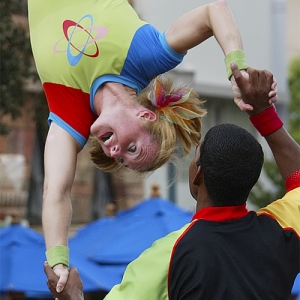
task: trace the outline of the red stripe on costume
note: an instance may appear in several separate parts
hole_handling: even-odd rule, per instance
[[[193,220],[201,219],[206,220],[218,222],[221,222],[230,221],[242,218],[248,214],[249,214],[249,212],[246,207],[246,203],[241,205],[233,206],[223,206],[219,207],[215,206],[202,208],[195,213],[192,219]]]
[[[54,113],[63,120],[75,130],[87,139],[90,134],[90,127],[93,123],[96,118],[96,116],[93,112],[90,107],[90,95],[81,91],[80,89],[76,89],[71,87],[67,87],[63,85],[46,82],[43,85],[47,99],[50,112]]]
[[[300,170],[297,170],[288,177],[285,182],[286,190],[286,192],[288,192],[298,187],[300,187]]]
[[[190,224],[179,237],[176,241],[174,245],[173,246],[173,247],[169,263],[168,274],[168,295],[170,294],[169,290],[170,284],[170,270],[171,264],[174,254],[175,251],[178,244],[185,235],[196,222],[195,220],[190,223]]]

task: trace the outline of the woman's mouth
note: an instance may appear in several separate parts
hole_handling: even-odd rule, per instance
[[[100,136],[100,138],[99,138],[104,144],[106,147],[112,140],[113,136],[113,132],[108,132]]]

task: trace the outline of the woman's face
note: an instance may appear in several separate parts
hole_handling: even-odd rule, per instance
[[[119,161],[125,166],[138,171],[146,171],[155,159],[159,149],[158,145],[152,140],[148,132],[142,127],[143,121],[143,114],[139,114],[133,111],[129,108],[121,111],[116,110],[112,110],[108,113],[102,114],[98,117],[91,127],[91,133],[96,136],[105,154]]]

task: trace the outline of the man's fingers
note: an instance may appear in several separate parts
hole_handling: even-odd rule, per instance
[[[249,75],[249,82],[251,86],[257,86],[257,85],[259,81],[259,72],[257,70],[250,68],[249,67],[247,71]]]
[[[242,90],[246,88],[248,84],[249,79],[248,70],[249,69],[248,67],[247,71],[243,70],[239,70],[237,66],[234,62],[230,62],[232,63],[230,64],[233,75],[231,79],[232,83],[235,81],[239,89]]]
[[[264,84],[268,86],[270,90],[272,90],[272,86],[274,82],[273,75],[272,73],[266,70],[262,70],[264,71],[258,71],[260,72],[260,76],[265,76],[261,78],[263,79],[261,80],[260,81],[261,85],[265,85]]]
[[[49,281],[49,280],[45,281],[47,282],[47,285],[52,294],[55,295],[56,293],[56,285],[52,285],[54,284]]]
[[[272,83],[274,81],[274,77],[272,73],[269,71],[265,69],[264,68],[264,72],[268,77],[272,78]]]
[[[59,299],[57,298],[59,295],[56,290],[56,283],[54,286],[48,279],[47,281],[47,285],[50,291],[55,298],[55,299]]]
[[[70,275],[72,273],[77,273],[78,275],[79,277],[79,275],[78,271],[76,267],[71,267],[70,271]],[[77,276],[77,275],[76,274],[76,276]]]
[[[232,72],[233,75],[236,80],[240,78],[241,76],[242,78],[242,76],[239,69],[238,69],[237,65],[233,62],[231,62],[230,65]]]
[[[44,271],[48,278],[50,276],[54,273],[53,271],[47,262],[44,262]]]
[[[273,76],[272,74],[268,72],[267,75],[267,83],[271,90],[272,90],[272,86],[274,81]]]

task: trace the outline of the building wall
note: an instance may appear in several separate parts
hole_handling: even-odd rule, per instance
[[[287,33],[287,53],[288,61],[289,61],[293,58],[298,57],[300,54],[300,1],[298,0],[287,0],[287,29],[286,27]]]
[[[270,69],[270,59],[269,57],[271,24],[270,23],[270,10],[271,0],[264,1],[256,0],[249,1],[245,0],[233,1],[235,0],[228,0],[227,2],[232,11],[243,38],[244,49],[246,54],[247,60],[250,65]],[[217,85],[228,86],[224,64],[223,60],[224,56],[220,48],[213,37],[201,45],[190,50],[183,63],[182,66],[186,68],[193,69],[195,73],[195,82],[207,83]],[[199,6],[212,2],[207,0],[199,0],[181,1],[167,0],[163,1],[155,0],[151,1],[145,0],[141,0],[136,3],[137,9],[142,18],[149,22],[162,31],[165,31],[179,16],[188,11]]]
[[[244,49],[249,66],[256,68],[270,70],[278,81],[279,97],[277,108],[283,120],[287,119],[285,107],[288,101],[287,80],[287,70],[290,59],[300,55],[300,0],[268,0],[264,1],[256,0],[251,1],[243,0],[238,1],[226,0],[232,11],[242,36]],[[202,98],[207,100],[206,106],[209,114],[204,118],[203,135],[211,126],[224,122],[232,122],[245,128],[257,136],[268,154],[268,148],[264,140],[260,138],[248,122],[246,114],[242,114],[232,102],[231,86],[227,79],[223,60],[224,56],[217,42],[212,38],[199,46],[189,51],[178,71],[187,70],[194,72],[193,85]],[[195,7],[212,2],[205,0],[177,1],[167,0],[162,2],[158,0],[140,0],[137,4],[137,10],[142,18],[156,26],[159,30],[164,31],[177,17]],[[188,185],[188,165],[191,158],[187,158],[182,163],[178,180],[175,185],[175,201],[180,205],[190,210],[195,210],[195,202],[190,195]],[[150,176],[147,180],[146,186],[156,182],[160,182],[163,196],[168,198],[170,189],[168,181],[168,170],[165,166]]]
[[[273,72],[282,89],[286,88],[285,82],[287,78],[282,78],[282,74],[285,74],[287,62],[291,58],[300,54],[299,32],[300,28],[300,22],[299,18],[300,10],[300,2],[297,0],[264,0],[266,1],[254,0],[250,1],[246,0],[226,0],[233,14],[240,31],[248,64],[255,68],[267,69]],[[202,44],[202,45],[190,50],[180,68],[195,71],[194,83],[199,84],[217,87],[219,88],[224,87],[230,88],[226,75],[224,64],[224,56],[219,46],[213,37]],[[135,3],[137,11],[141,17],[155,26],[161,31],[165,31],[179,16],[198,6],[213,2],[205,0],[176,1],[172,0],[158,1],[140,0]],[[284,62],[283,70],[277,68],[279,60]],[[279,91],[284,93],[284,90]]]
[[[275,73],[278,70],[272,61],[277,43],[283,52],[278,53],[286,68],[288,60],[300,54],[299,34],[300,30],[300,0],[264,0],[240,1],[227,0],[228,4],[233,12],[241,33],[247,60],[250,66],[268,69]],[[253,130],[249,125],[245,115],[238,113],[237,109],[231,100],[231,93],[230,84],[226,78],[222,52],[216,41],[212,38],[202,45],[190,51],[181,66],[177,69],[179,73],[194,73],[185,79],[192,84],[201,97],[207,100],[208,116],[204,119],[203,134],[213,125],[222,122],[229,121]],[[114,199],[119,209],[124,209],[136,204],[143,198],[150,196],[151,184],[158,183],[163,197],[170,198],[170,182],[168,182],[168,167],[164,167],[145,179],[131,173],[120,173],[112,175],[112,181],[114,185]],[[32,159],[35,136],[35,125],[32,119],[31,105],[29,100],[22,117],[14,121],[10,121],[11,131],[7,137],[0,137],[0,153],[22,154],[25,159],[25,172],[21,190],[27,192],[29,182],[30,166]],[[74,213],[72,222],[79,223],[84,223],[91,220],[91,208],[94,189],[94,174],[95,170],[89,159],[87,146],[80,154],[78,158],[78,165],[72,192]],[[186,1],[164,0],[139,0],[132,3],[141,17],[163,31],[178,17],[184,13],[200,5],[212,2],[207,0],[192,0]],[[194,210],[195,202],[189,195],[187,180],[187,169],[189,157],[182,162],[181,169],[175,189],[176,202],[187,209]],[[274,20],[279,22],[275,25],[283,25],[285,35],[276,36],[276,31],[274,31]],[[281,91],[283,96],[279,100],[283,105],[282,112],[286,101],[285,91]],[[285,87],[285,79],[279,73],[278,77],[282,82],[281,86]],[[0,181],[0,193],[4,191],[3,185]],[[26,214],[26,206],[22,211],[22,216]],[[279,17],[274,15],[275,12],[279,13]]]
[[[12,120],[7,117],[4,119],[10,127],[10,133],[6,136],[0,136],[0,222],[9,214],[13,214],[18,215],[22,218],[26,218],[27,210],[28,184],[29,183],[28,179],[30,175],[30,164],[35,136],[35,125],[32,119],[33,116],[30,108],[32,103],[29,101],[24,108],[24,114],[16,120]]]

